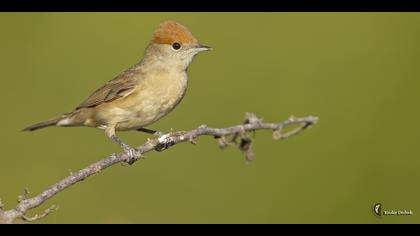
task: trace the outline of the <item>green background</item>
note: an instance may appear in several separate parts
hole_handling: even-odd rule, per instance
[[[31,133],[19,132],[22,128],[73,109],[95,89],[141,59],[143,51],[156,27],[164,20],[173,19],[187,26],[202,43],[213,47],[214,51],[198,55],[189,70],[189,88],[183,102],[169,115],[149,128],[167,131],[192,129],[203,123],[215,127],[225,127],[242,122],[245,112],[253,112],[268,122],[281,121],[291,115],[300,116],[315,115],[321,118],[316,126],[288,140],[274,142],[269,131],[258,131],[254,145],[255,161],[247,165],[241,152],[233,148],[221,151],[212,137],[199,138],[197,145],[183,144],[161,153],[148,153],[147,158],[128,168],[117,165],[70,188],[50,200],[33,214],[52,204],[59,204],[59,210],[39,223],[416,223],[420,223],[420,153],[419,149],[420,55],[420,14],[416,13],[0,13],[1,130],[0,196],[8,209],[16,204],[16,198],[26,186],[35,194],[76,170],[121,149],[98,130],[86,128],[51,128]],[[392,216],[377,218],[372,214],[372,204],[381,202],[384,209],[405,209],[414,211],[414,216]],[[149,135],[137,132],[121,132],[120,137],[133,146],[143,143]]]

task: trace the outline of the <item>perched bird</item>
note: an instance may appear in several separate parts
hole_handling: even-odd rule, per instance
[[[83,102],[75,109],[58,117],[27,127],[23,131],[32,131],[51,126],[85,126],[103,129],[108,137],[119,144],[131,160],[137,156],[136,150],[123,142],[116,136],[115,131],[137,130],[149,133],[157,132],[143,127],[150,125],[169,113],[177,106],[184,96],[187,88],[187,69],[195,56],[200,52],[210,50],[210,47],[199,44],[197,40],[185,26],[173,21],[166,21],[159,26],[145,50],[143,59],[138,63],[125,71],[96,90]]]

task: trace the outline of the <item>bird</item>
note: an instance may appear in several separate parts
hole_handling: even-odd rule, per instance
[[[42,122],[27,127],[22,131],[34,131],[39,129],[53,126],[64,127],[74,127],[81,126],[97,128],[104,131],[107,136],[121,147],[131,161],[139,155],[136,150],[125,143],[116,135],[116,131],[124,131],[135,130],[158,135],[162,133],[146,128],[168,114],[178,105],[185,95],[188,85],[187,69],[198,53],[211,50],[211,47],[200,44],[187,28],[176,21],[169,20],[160,24],[153,34],[149,43],[145,48],[143,57],[139,62],[123,72],[94,91],[91,95],[72,111]]]

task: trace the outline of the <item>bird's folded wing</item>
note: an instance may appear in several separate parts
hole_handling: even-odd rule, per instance
[[[96,90],[82,103],[75,109],[77,109],[97,106],[103,103],[112,101],[121,97],[127,96],[133,91],[139,80],[138,76],[135,75],[135,72],[131,71],[126,71],[107,83],[103,86]]]

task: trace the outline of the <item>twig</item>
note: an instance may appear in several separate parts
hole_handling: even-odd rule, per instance
[[[22,216],[22,219],[27,222],[32,222],[43,218],[47,216],[58,209],[56,205],[53,205],[47,209],[40,215],[36,214],[35,216],[31,217],[29,217],[25,215]]]
[[[132,164],[143,156],[143,154],[152,151],[163,151],[174,145],[185,142],[195,143],[197,138],[201,136],[212,136],[218,139],[220,147],[233,146],[237,146],[245,155],[247,162],[253,159],[252,145],[252,140],[247,134],[247,132],[252,132],[256,130],[273,130],[273,139],[285,139],[297,134],[313,125],[317,122],[318,118],[312,116],[301,118],[292,117],[280,123],[264,123],[252,113],[247,113],[243,124],[225,128],[212,128],[202,125],[195,129],[188,131],[171,132],[156,139],[149,139],[142,145],[136,148],[139,154],[138,159],[134,160],[129,160],[129,158],[125,153],[113,154],[110,156],[76,172],[70,173],[70,175],[50,187],[41,193],[31,198],[28,197],[29,191],[25,189],[24,195],[18,197],[18,203],[16,207],[7,211],[3,209],[3,205],[0,200],[0,223],[12,223],[18,219],[26,221],[35,221],[47,216],[56,209],[55,205],[49,208],[41,214],[30,218],[25,214],[30,210],[39,207],[48,200],[65,189],[115,164],[129,162]],[[299,125],[298,127],[286,133],[282,133],[284,128],[292,125]],[[226,141],[225,136],[233,136],[230,142]],[[242,138],[239,144],[235,141],[238,137]]]

